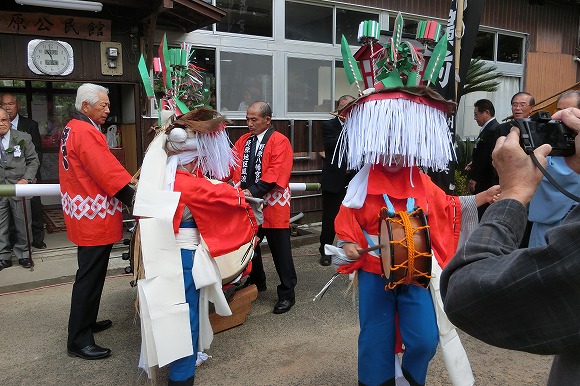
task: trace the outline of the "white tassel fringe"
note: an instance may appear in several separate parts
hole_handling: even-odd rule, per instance
[[[415,166],[429,168],[436,171],[448,170],[448,163],[456,158],[445,113],[433,107],[403,99],[370,100],[362,104],[353,106],[344,124],[334,156],[338,156],[338,160],[341,165],[346,159],[348,169],[359,169],[366,164],[390,164],[395,156],[403,156],[403,166]]]

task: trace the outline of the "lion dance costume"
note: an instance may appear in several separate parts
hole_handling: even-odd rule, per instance
[[[474,381],[470,366],[456,331],[445,316],[439,291],[439,273],[452,256],[458,244],[477,223],[476,199],[472,196],[463,197],[447,196],[422,170],[444,171],[455,156],[447,119],[456,106],[419,82],[439,73],[437,47],[425,69],[421,50],[409,43],[401,41],[402,18],[399,14],[391,43],[383,48],[378,42],[378,24],[364,21],[359,29],[359,39],[363,45],[353,57],[343,37],[343,56],[348,79],[358,82],[364,80],[366,88],[357,99],[338,112],[346,120],[334,156],[349,169],[360,170],[348,186],[347,193],[335,221],[339,247],[353,243],[361,253],[357,260],[349,260],[341,249],[326,246],[326,254],[333,254],[333,264],[341,274],[357,273],[358,283],[360,332],[358,342],[358,384],[368,386],[395,385],[396,369],[399,364],[405,378],[412,386],[425,384],[428,366],[439,343],[453,385],[472,385]],[[404,347],[401,364],[398,355],[396,337],[399,332]],[[376,247],[374,251],[364,252],[371,247]],[[354,57],[361,61],[360,68]]]
[[[253,253],[257,224],[253,211],[240,190],[218,180],[228,177],[230,169],[236,162],[225,127],[228,121],[216,111],[199,103],[190,110],[178,96],[197,94],[188,89],[186,93],[178,90],[167,90],[163,105],[161,124],[145,155],[135,198],[134,215],[139,216],[139,231],[142,261],[139,268],[143,270],[142,277],[137,281],[142,339],[140,365],[151,378],[152,368],[168,365],[169,385],[193,385],[197,354],[210,346],[214,335],[209,319],[209,302],[213,303],[217,315],[228,316],[231,312],[222,290],[225,279],[224,267],[219,265],[224,256],[238,259],[239,272],[229,273],[227,281],[239,280]],[[172,80],[181,75],[189,80],[197,75],[196,68],[172,62],[165,67],[173,69]],[[190,57],[189,49],[183,47],[185,56]]]

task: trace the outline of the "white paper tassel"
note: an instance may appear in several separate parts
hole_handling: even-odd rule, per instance
[[[199,155],[196,167],[200,167],[204,174],[206,174],[211,178],[220,180],[226,177],[230,174],[230,167],[235,167],[237,162],[231,149],[231,143],[225,130],[221,130],[217,132],[209,134],[205,134],[195,133],[198,143],[198,149]]]
[[[393,156],[403,156],[403,166],[416,166],[430,168],[436,171],[446,170],[450,161],[456,159],[445,114],[436,108],[404,99],[385,99],[383,100],[372,100],[353,106],[344,124],[337,148],[339,162],[343,163],[346,157],[347,169],[359,169],[366,164],[390,164],[393,160]]]

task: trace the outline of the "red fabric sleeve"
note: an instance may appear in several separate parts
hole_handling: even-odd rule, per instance
[[[189,208],[192,213],[198,228],[208,247],[212,256],[219,256],[232,251],[251,240],[257,232],[257,223],[251,208],[240,191],[225,183],[214,184],[205,178],[198,178],[182,171],[177,171],[174,191],[181,192],[178,208],[174,217],[174,230],[177,231],[185,205]]]
[[[429,190],[429,206],[428,221],[430,228],[430,232],[432,243],[432,248],[435,253],[435,257],[442,268],[451,260],[457,248],[461,226],[461,206],[458,197],[446,195],[441,189],[432,182],[428,176],[424,176],[428,180],[426,184]]]

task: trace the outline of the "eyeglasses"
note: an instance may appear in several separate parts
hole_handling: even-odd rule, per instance
[[[514,102],[510,105],[513,107],[517,107],[524,108],[524,107],[529,106],[529,104],[524,102]]]
[[[10,121],[11,123],[10,119],[0,119],[0,124],[6,125],[10,125]]]
[[[16,104],[16,102],[9,102],[5,103],[1,103],[2,106],[15,106]]]

